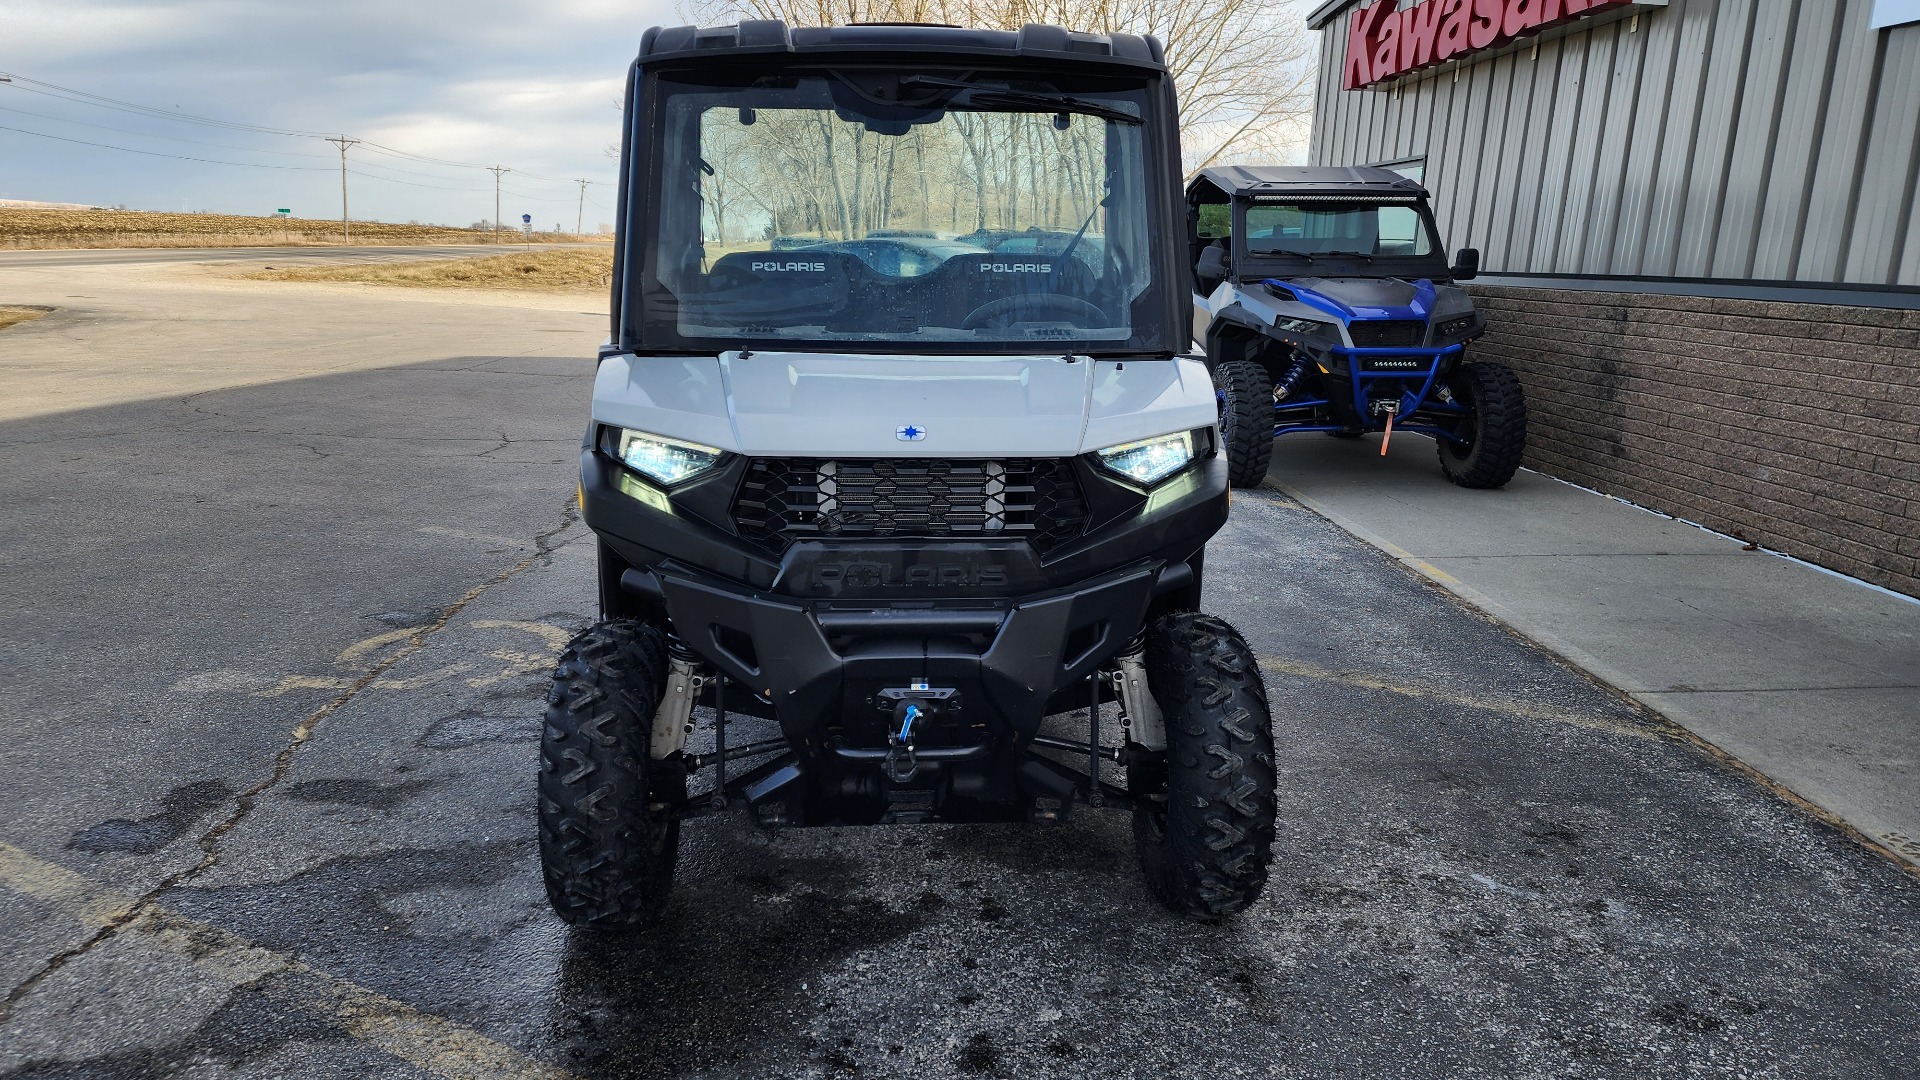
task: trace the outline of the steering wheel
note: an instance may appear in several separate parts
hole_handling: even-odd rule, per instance
[[[1059,293],[1036,293],[1004,297],[984,304],[970,312],[962,322],[961,329],[974,330],[991,328],[1002,329],[1028,322],[1067,322],[1078,328],[1089,329],[1114,325],[1109,316],[1102,308],[1079,298]]]

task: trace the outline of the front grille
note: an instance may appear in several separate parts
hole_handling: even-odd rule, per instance
[[[774,458],[752,460],[734,502],[733,515],[741,536],[776,555],[795,539],[1026,539],[1041,554],[1084,533],[1090,511],[1068,460],[1052,459],[842,459]]]
[[[1427,330],[1425,322],[1413,320],[1371,320],[1351,322],[1348,327],[1354,346],[1361,348],[1391,348],[1420,346]]]

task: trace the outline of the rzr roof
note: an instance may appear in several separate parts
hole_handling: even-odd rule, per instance
[[[1404,198],[1411,196],[1425,198],[1429,192],[1418,182],[1383,168],[1371,166],[1219,166],[1203,170],[1189,186],[1189,190],[1201,183],[1208,183],[1233,198],[1260,195],[1316,195],[1323,194],[1356,195],[1374,194]]]
[[[1160,41],[1150,36],[1081,33],[1054,26],[1029,24],[1016,31],[972,29],[930,24],[872,24],[818,28],[789,27],[779,20],[751,20],[732,25],[704,28],[688,26],[649,29],[643,37],[638,57],[641,64],[680,59],[746,60],[756,55],[816,58],[820,56],[923,56],[930,53],[983,57],[1037,59],[1074,64],[1120,65],[1164,71],[1164,52]]]

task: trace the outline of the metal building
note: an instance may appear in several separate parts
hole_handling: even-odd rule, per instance
[[[1322,33],[1320,82],[1311,146],[1313,164],[1383,163],[1424,180],[1450,244],[1481,249],[1484,271],[1476,287],[1494,330],[1481,346],[1520,370],[1536,419],[1531,465],[1898,589],[1920,595],[1920,144],[1920,2],[1897,0],[1326,0],[1307,20]]]

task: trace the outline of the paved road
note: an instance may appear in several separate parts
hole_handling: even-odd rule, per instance
[[[689,825],[674,909],[653,936],[610,940],[571,935],[544,907],[534,857],[532,780],[546,667],[560,640],[591,616],[590,544],[567,508],[592,348],[604,328],[591,303],[522,308],[251,284],[215,288],[145,267],[72,274],[0,269],[0,302],[49,303],[85,291],[86,307],[0,333],[0,598],[5,704],[0,706],[1,1072],[20,1077],[519,1076],[1911,1076],[1920,998],[1920,887],[1896,868],[1708,759],[1686,741],[1281,495],[1243,494],[1209,562],[1208,605],[1241,625],[1265,660],[1284,757],[1280,861],[1266,900],[1227,926],[1193,926],[1154,909],[1137,877],[1124,818],[1087,815],[1056,829],[934,827],[763,833],[733,818]],[[83,375],[102,356],[126,357],[122,381]]]
[[[1469,493],[1434,483],[1435,456],[1428,438],[1398,439],[1383,456],[1374,437],[1354,442],[1294,437],[1277,446],[1268,482],[1432,580],[1839,818],[1920,868],[1920,602],[1756,550],[1726,537],[1525,471],[1500,491]]]
[[[492,245],[289,247],[72,249],[50,250],[0,250],[0,269],[96,266],[116,266],[273,260],[292,261],[388,261],[472,257],[525,249],[524,245],[510,243],[496,247]],[[532,245],[537,248],[575,245]]]

